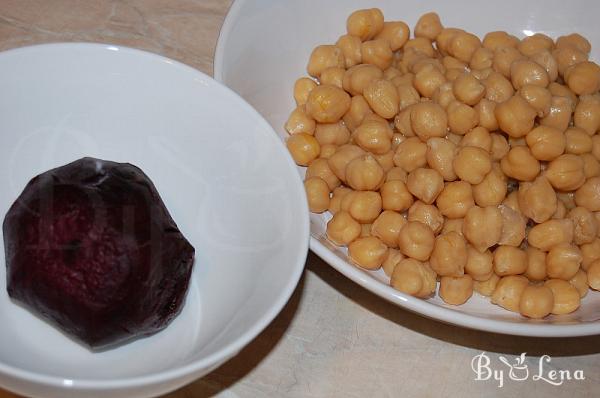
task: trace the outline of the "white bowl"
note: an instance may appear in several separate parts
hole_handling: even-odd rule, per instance
[[[439,14],[444,25],[464,28],[482,37],[487,31],[504,30],[521,37],[537,32],[542,32],[554,37],[576,31],[589,38],[593,45],[592,58],[600,59],[600,25],[597,20],[600,10],[600,2],[580,1],[535,1],[507,0],[494,2],[478,1],[327,0],[290,0],[283,2],[275,0],[237,0],[231,8],[222,28],[215,57],[215,78],[223,82],[244,97],[271,123],[282,138],[286,136],[283,126],[289,114],[295,106],[293,99],[293,84],[298,77],[307,75],[306,66],[311,51],[316,45],[335,43],[338,37],[346,32],[346,18],[352,11],[363,8],[379,7],[387,20],[403,20],[412,28],[422,13],[435,11]],[[567,316],[552,316],[540,321],[528,320],[490,304],[488,300],[481,297],[474,297],[464,305],[456,307],[448,306],[438,297],[422,300],[401,293],[389,287],[389,279],[381,272],[370,272],[359,269],[346,261],[346,251],[329,244],[325,238],[325,223],[328,217],[311,214],[311,249],[341,273],[376,294],[400,306],[426,316],[457,325],[488,331],[531,336],[574,336],[600,334],[600,292],[589,293],[578,311]]]
[[[6,294],[4,256],[0,270],[0,386],[31,397],[151,397],[171,391],[205,374],[236,354],[276,316],[292,293],[301,275],[308,248],[309,226],[305,196],[295,165],[267,122],[235,93],[194,69],[157,55],[122,47],[92,44],[53,44],[0,52],[0,214],[4,215],[30,178],[41,172],[85,156],[134,163],[151,177],[178,226],[196,249],[195,268],[184,309],[168,328],[157,334],[102,353],[93,353],[11,301]]]

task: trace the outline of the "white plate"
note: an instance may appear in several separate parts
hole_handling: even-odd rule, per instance
[[[30,178],[43,171],[88,156],[136,164],[144,170],[154,182],[177,224],[196,249],[196,260],[190,290],[182,313],[162,332],[106,352],[92,353],[8,299],[5,287],[4,250],[0,255],[0,386],[24,395],[36,397],[140,397],[161,395],[202,376],[237,353],[273,319],[289,298],[301,275],[308,248],[309,224],[303,186],[291,159],[267,122],[235,93],[196,70],[160,56],[128,48],[93,44],[58,44],[29,47],[0,53],[0,214],[4,215]]]
[[[312,49],[319,44],[334,43],[345,31],[346,18],[352,11],[363,8],[380,7],[388,20],[403,20],[412,28],[421,14],[434,10],[439,14],[444,25],[464,28],[482,37],[487,31],[504,30],[521,37],[540,31],[554,37],[576,31],[589,38],[592,43],[592,58],[600,60],[600,25],[597,20],[600,10],[600,2],[580,1],[534,1],[508,0],[493,2],[464,0],[460,1],[344,0],[290,0],[283,2],[275,0],[237,0],[231,8],[222,28],[215,56],[215,77],[239,93],[266,117],[282,138],[286,136],[283,126],[290,112],[294,109],[293,84],[298,77],[307,75],[305,68]],[[592,292],[583,300],[581,309],[567,316],[552,316],[540,321],[526,319],[501,309],[482,297],[474,297],[464,305],[456,307],[446,305],[438,297],[422,300],[405,295],[388,286],[389,279],[381,272],[370,272],[359,269],[346,261],[346,252],[328,243],[324,237],[326,216],[311,214],[311,249],[344,275],[383,298],[422,315],[457,325],[488,331],[531,336],[580,336],[600,333],[600,293]]]

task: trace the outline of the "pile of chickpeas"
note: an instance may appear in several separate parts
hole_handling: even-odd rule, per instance
[[[574,312],[590,288],[600,290],[600,90],[600,66],[588,60],[591,44],[578,33],[553,39],[540,33],[521,39],[502,31],[487,33],[483,39],[461,29],[443,27],[437,14],[427,13],[417,21],[412,39],[408,25],[399,21],[384,22],[383,12],[376,8],[354,11],[347,20],[347,32],[334,44],[316,46],[306,67],[310,77],[299,78],[293,87],[296,106],[286,123],[287,146],[297,165],[306,166],[305,187],[311,212],[328,212],[327,238],[335,245],[347,247],[350,260],[367,271],[383,268],[395,289],[423,299],[435,294],[439,280],[439,295],[447,304],[462,305],[476,292],[490,298],[494,304],[531,318]]]

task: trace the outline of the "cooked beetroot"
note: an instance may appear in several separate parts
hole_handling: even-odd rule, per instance
[[[195,251],[182,234],[168,212],[152,182],[140,169],[130,164],[110,162],[91,158],[84,158],[66,165],[46,172],[32,179],[6,215],[3,226],[7,273],[7,287],[9,295],[36,313],[56,324],[64,331],[94,349],[104,348],[159,331],[167,326],[181,310],[189,283]]]

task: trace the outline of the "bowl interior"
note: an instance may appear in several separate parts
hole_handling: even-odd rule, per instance
[[[164,58],[132,49],[86,44],[60,44],[24,48],[0,54],[0,186],[0,214],[4,214],[30,178],[43,171],[86,156],[136,164],[149,175],[181,230],[197,251],[191,286],[183,311],[165,331],[102,353],[92,353],[10,300],[5,289],[4,251],[0,251],[0,372],[24,371],[61,379],[96,381],[116,381],[189,367],[208,367],[231,357],[277,314],[295,287],[303,266],[307,248],[308,226],[303,189],[292,162],[266,122],[239,97],[200,72]]]
[[[595,17],[600,11],[600,3],[581,1],[563,2],[554,0],[546,1],[530,1],[508,0],[494,3],[477,1],[423,1],[415,2],[392,0],[373,1],[365,0],[333,0],[325,2],[314,0],[290,0],[283,3],[273,0],[237,0],[222,30],[217,49],[215,64],[215,77],[239,93],[264,115],[282,138],[287,136],[283,126],[295,104],[293,98],[293,86],[296,79],[307,75],[306,66],[312,49],[317,45],[335,43],[339,36],[346,33],[346,18],[351,12],[362,8],[379,7],[387,20],[401,20],[406,22],[412,30],[419,16],[432,10],[438,13],[444,26],[463,28],[482,37],[486,32],[504,30],[519,37],[540,32],[555,38],[561,35],[577,32],[588,38],[592,44],[591,59],[600,60],[600,27]],[[325,237],[326,215],[311,214],[311,249],[345,275],[379,295],[402,306],[431,317],[466,326],[492,331],[528,335],[559,336],[600,333],[600,292],[590,292],[577,312],[568,316],[550,317],[540,321],[527,320],[490,304],[488,300],[476,295],[467,304],[457,307],[446,305],[438,296],[425,301],[407,296],[389,287],[388,279],[382,271],[370,272],[361,270],[346,261],[346,251],[329,244]],[[276,33],[264,35],[265,31]]]

